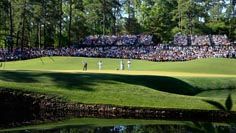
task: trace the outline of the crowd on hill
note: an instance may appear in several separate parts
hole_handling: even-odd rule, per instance
[[[88,46],[113,46],[118,45],[116,46],[129,45],[149,45],[153,43],[152,40],[153,37],[150,35],[123,35],[119,36],[111,35],[113,36],[103,35],[93,35],[95,36],[90,36],[86,37],[82,43],[83,45]]]
[[[224,35],[213,35],[212,37],[214,45],[223,45],[221,44],[225,45],[229,45],[230,43],[226,35],[222,36]]]
[[[222,35],[188,35],[190,36],[180,34],[176,34],[174,38],[174,44],[182,46],[192,45],[196,46],[203,45],[230,45],[230,43],[227,37],[228,36]]]
[[[0,61],[20,60],[29,59],[47,56],[68,56],[91,57],[101,57],[134,59],[138,59],[154,61],[183,61],[201,58],[207,58],[211,57],[218,58],[236,58],[236,46],[230,45],[228,43],[227,37],[218,35],[211,36],[214,43],[212,46],[210,42],[209,36],[191,36],[191,45],[187,45],[186,41],[188,37],[183,35],[177,35],[175,38],[174,43],[177,43],[177,45],[171,44],[160,44],[154,45],[151,40],[152,36],[146,35],[134,36],[136,35],[127,35],[125,36],[90,36],[86,38],[83,43],[83,47],[51,48],[42,49],[38,48],[25,48],[22,50],[17,48],[12,51],[14,52],[9,52],[5,49],[0,49]]]
[[[177,45],[183,46],[187,46],[188,44],[188,39],[186,35],[178,34],[177,33],[174,37],[174,42],[173,43]]]
[[[211,45],[211,43],[210,39],[208,35],[203,35],[197,36],[199,35],[194,35],[189,37],[191,37],[191,45],[197,45],[195,46],[204,45]]]
[[[13,60],[28,59],[47,56],[68,56],[91,57],[101,57],[118,58],[135,59],[139,59],[155,61],[183,61],[201,58],[207,58],[211,57],[220,58],[236,58],[236,46],[184,46],[186,47],[180,46],[172,46],[161,44],[157,45],[143,46],[116,46],[94,47],[72,48],[61,48],[53,49],[55,48],[47,49],[37,49],[39,48],[25,49],[22,53],[19,49],[15,49],[13,53],[7,53],[7,51],[3,49],[0,50],[0,61],[9,60]]]

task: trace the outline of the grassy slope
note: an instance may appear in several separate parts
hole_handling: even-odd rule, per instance
[[[133,60],[132,63],[132,70],[152,71],[156,71],[179,72],[201,73],[220,74],[232,74],[236,75],[236,60],[234,59],[202,59],[200,60],[195,60],[187,62],[161,62],[161,63],[145,61],[137,60]],[[88,68],[91,70],[96,70],[98,69],[97,62],[102,59],[104,66],[104,70],[115,70],[120,67],[119,66],[119,59],[105,59],[87,58],[69,57],[71,58],[65,57],[53,57],[52,60],[50,58],[46,57],[47,58],[29,60],[25,61],[22,61],[6,63],[5,69],[17,69],[28,70],[32,69],[51,70],[81,70],[82,68],[82,62],[83,60],[88,62]]]
[[[132,106],[152,107],[171,108],[182,108],[215,109],[203,101],[202,99],[211,99],[223,102],[231,90],[234,99],[236,96],[236,78],[225,77],[219,78],[221,77],[182,77],[148,76],[142,75],[138,76],[128,75],[103,74],[81,73],[57,73],[33,71],[0,71],[0,87],[5,87],[45,93],[54,95],[58,95],[70,101],[86,103],[91,103],[110,104]],[[161,71],[166,71],[189,72],[196,73],[198,72],[215,74],[236,74],[236,60],[228,59],[204,59],[187,62],[163,63],[159,63],[143,61],[133,61],[132,65],[134,70],[145,70],[152,71],[156,70]],[[16,69],[27,70],[31,69],[50,70],[73,70],[82,69],[81,61],[86,59],[81,58],[54,57],[55,62],[48,58],[43,58],[44,65],[39,59],[25,61],[11,62],[6,64],[5,69]],[[115,66],[119,66],[119,60],[111,59],[103,59],[105,69],[109,70],[113,70]],[[88,60],[90,69],[97,69],[96,62],[100,59],[95,59],[89,58]]]

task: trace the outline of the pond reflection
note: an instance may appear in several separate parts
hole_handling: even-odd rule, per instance
[[[55,122],[37,125],[33,125],[22,127],[17,127],[8,129],[4,129],[0,130],[0,132],[23,133],[21,132],[34,133],[158,133],[166,133],[170,132],[177,133],[230,133],[236,133],[236,123],[211,123],[199,122],[181,121],[177,121],[155,120],[146,120],[124,119],[108,119],[86,118],[73,118],[75,119],[70,119],[62,121]]]

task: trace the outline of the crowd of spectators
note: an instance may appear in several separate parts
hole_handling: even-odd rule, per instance
[[[204,45],[211,45],[211,43],[209,35],[199,35],[201,36],[196,35],[192,35],[191,38],[191,45],[197,45],[195,46]]]
[[[119,36],[111,35],[113,36],[105,35],[96,35],[92,36],[89,36],[84,39],[82,43],[83,45],[88,46],[114,46],[119,45],[117,46],[126,45],[149,45],[153,44],[152,39],[153,37],[150,35],[123,35]]]
[[[228,39],[226,35],[213,35],[212,37],[214,45],[230,45],[230,41]]]
[[[176,34],[174,38],[174,44],[176,45],[183,46],[190,45],[199,46],[203,45],[201,46],[210,45],[230,45],[230,43],[227,37],[228,36],[222,35],[188,35],[190,36],[180,34]],[[190,38],[189,40],[187,39]],[[189,41],[191,42],[188,42]]]
[[[179,46],[166,46],[163,48],[160,46],[154,46],[154,50],[153,50],[147,54],[141,57],[141,59],[155,61],[184,61],[202,58],[236,58],[236,46],[185,46],[187,47]]]
[[[178,34],[177,33],[174,37],[174,42],[172,42],[176,45],[184,46],[188,45],[188,39],[186,35]]]
[[[145,46],[147,45],[139,46],[119,46],[89,47],[73,48],[41,49],[34,48],[30,49],[26,49],[22,52],[18,49],[14,50],[14,52],[9,54],[6,50],[2,49],[0,51],[1,55],[0,56],[0,61],[9,60],[13,60],[28,59],[47,56],[66,56],[89,57],[94,57],[115,58],[138,59],[154,61],[184,61],[201,58],[236,58],[236,46],[179,46],[174,46],[168,45],[161,44],[157,45],[153,45]]]
[[[212,35],[212,42],[214,42],[214,45],[212,45],[208,42],[211,42],[209,38],[210,36],[191,36],[192,45],[187,45],[186,40],[188,40],[186,36],[182,35],[176,35],[177,41],[175,39],[173,43],[178,42],[183,44],[179,45],[169,44],[164,44],[150,45],[152,36],[146,35],[141,35],[137,36],[133,35],[127,35],[125,36],[90,36],[85,39],[84,43],[81,47],[63,48],[48,48],[44,49],[36,48],[25,48],[22,50],[17,48],[12,51],[14,52],[9,52],[5,49],[0,49],[0,61],[22,60],[35,58],[49,56],[66,56],[89,57],[94,57],[115,58],[138,59],[154,61],[183,61],[201,58],[236,58],[236,45],[230,45],[227,37],[219,35]]]

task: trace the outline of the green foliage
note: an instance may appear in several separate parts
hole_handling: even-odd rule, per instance
[[[225,0],[218,2],[214,0],[201,1],[187,0],[49,0],[0,0],[0,38],[4,38],[8,35],[12,35],[14,38],[14,43],[16,47],[25,46],[31,46],[35,47],[42,46],[51,46],[68,45],[63,41],[72,42],[77,42],[86,36],[100,34],[137,34],[142,33],[153,34],[159,42],[170,42],[175,34],[180,32],[184,34],[227,34],[232,40],[236,38],[235,18],[231,17],[235,7]]]
[[[4,48],[5,46],[5,41],[4,40],[0,38],[0,48]]]
[[[223,34],[227,34],[228,30],[227,32],[227,26],[224,21],[215,21],[217,22],[214,21],[212,22],[210,22],[206,24],[209,30],[210,28],[211,30],[211,34],[217,34],[218,33]]]
[[[141,29],[142,29],[141,25],[138,23],[136,18],[128,18],[126,19],[125,28],[128,34],[138,34],[142,33]]]

